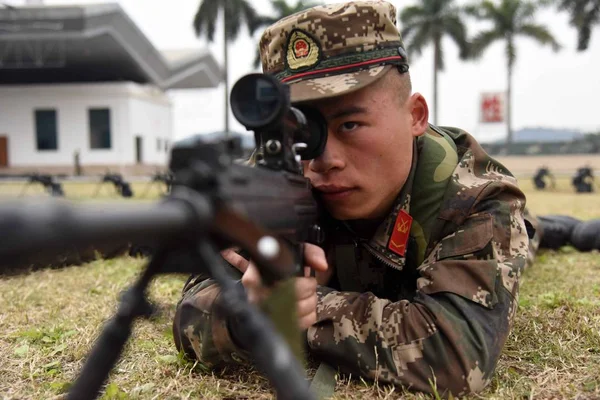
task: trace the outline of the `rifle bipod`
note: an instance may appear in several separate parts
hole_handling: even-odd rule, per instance
[[[194,263],[196,271],[198,267],[215,279],[222,291],[220,307],[223,313],[229,318],[236,321],[236,325],[243,328],[243,333],[238,335],[246,349],[250,351],[258,368],[264,372],[276,390],[278,399],[314,399],[302,368],[282,337],[278,334],[271,320],[250,304],[242,287],[232,280],[226,271],[223,259],[208,241],[200,241],[194,254],[197,259]],[[152,258],[144,271],[134,285],[124,292],[117,313],[106,325],[101,333],[68,395],[68,400],[84,400],[96,398],[112,369],[120,357],[124,347],[131,335],[133,322],[139,317],[148,318],[153,314],[154,308],[145,296],[148,285],[157,274],[167,272],[162,267],[168,259],[169,251],[164,249],[158,251]],[[183,272],[189,272],[189,268],[182,266]]]

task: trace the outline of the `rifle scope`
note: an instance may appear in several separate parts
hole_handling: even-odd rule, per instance
[[[284,132],[289,135],[295,144],[303,143],[307,146],[298,147],[297,151],[303,161],[317,158],[324,150],[327,139],[327,124],[320,112],[313,108],[306,106],[292,107],[290,101],[289,86],[280,82],[273,76],[257,73],[246,75],[238,80],[232,89],[230,100],[233,113],[237,120],[249,130],[255,131],[259,137],[264,133],[273,131]],[[257,146],[262,142],[257,141]]]

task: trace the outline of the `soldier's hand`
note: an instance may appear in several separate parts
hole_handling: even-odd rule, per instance
[[[304,256],[305,264],[304,272],[306,276],[295,278],[296,298],[297,310],[299,325],[300,329],[306,329],[316,322],[317,290],[317,284],[325,284],[331,277],[324,252],[320,247],[310,244],[305,244]],[[268,295],[269,289],[262,284],[261,278],[257,267],[252,263],[233,251],[228,249],[221,253],[224,259],[243,273],[242,279],[242,283],[247,293],[249,301],[254,304],[262,302]],[[310,276],[310,269],[315,270],[315,277]]]
[[[315,271],[315,275],[318,285],[326,285],[331,279],[333,272],[332,266],[329,266],[323,249],[313,244],[305,243],[304,246],[304,260],[306,265],[304,272],[304,276],[310,276],[311,269]]]

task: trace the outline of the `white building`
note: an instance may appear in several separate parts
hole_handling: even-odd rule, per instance
[[[176,89],[216,87],[222,79],[222,71],[208,51],[159,53],[117,4],[96,4],[83,6],[55,6],[0,9],[0,172],[34,170],[72,173],[76,151],[84,171],[114,169],[130,171],[165,167],[172,138],[172,109],[166,90]]]

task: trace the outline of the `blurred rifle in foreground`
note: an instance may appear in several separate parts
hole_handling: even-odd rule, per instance
[[[240,79],[232,89],[231,102],[235,117],[255,134],[256,145],[264,150],[255,167],[232,162],[242,147],[239,139],[204,144],[196,138],[180,142],[172,149],[170,167],[174,179],[170,193],[156,203],[96,204],[76,204],[55,200],[0,205],[0,258],[4,266],[21,265],[34,253],[38,257],[52,257],[68,249],[128,242],[152,242],[154,250],[148,264],[133,286],[124,293],[117,313],[105,326],[68,395],[68,399],[88,399],[96,397],[119,358],[137,317],[149,317],[154,308],[145,297],[148,285],[156,275],[165,273],[208,274],[221,286],[223,311],[231,318],[235,318],[243,345],[250,351],[257,366],[267,375],[281,399],[313,399],[300,361],[302,351],[300,332],[296,329],[295,300],[292,278],[302,272],[302,242],[319,242],[320,229],[317,223],[318,209],[308,180],[303,177],[300,160],[314,158],[322,152],[326,141],[325,124],[314,114],[291,107],[288,88],[268,75],[252,74]],[[283,313],[272,319],[247,302],[243,288],[230,278],[218,251],[234,245],[241,247],[258,266],[264,282],[277,285],[281,298],[274,304],[288,304]]]

